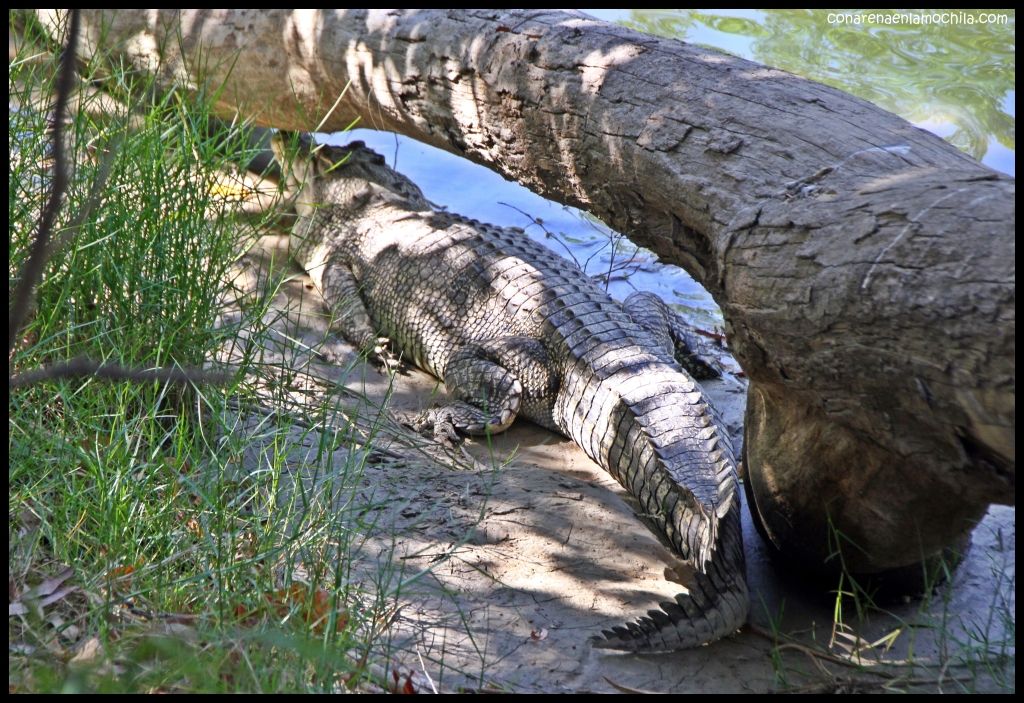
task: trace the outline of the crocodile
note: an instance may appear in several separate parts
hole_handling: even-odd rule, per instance
[[[572,439],[638,500],[641,513],[695,573],[689,589],[632,622],[604,631],[590,640],[597,647],[634,651],[672,651],[701,645],[731,634],[745,622],[749,606],[740,521],[740,501],[733,450],[699,384],[680,362],[685,361],[694,373],[706,373],[673,312],[656,295],[638,294],[618,303],[577,267],[527,237],[521,229],[492,226],[441,210],[426,199],[414,183],[386,165],[384,158],[356,141],[346,147],[317,146],[303,137],[296,147],[278,133],[272,143],[297,215],[289,241],[292,256],[307,270],[333,316],[332,329],[366,352],[381,352],[389,343],[407,360],[443,381],[453,401],[426,416],[437,435],[498,433],[520,416]]]

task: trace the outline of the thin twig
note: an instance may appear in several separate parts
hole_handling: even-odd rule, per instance
[[[69,181],[69,174],[63,136],[64,117],[74,82],[74,62],[80,23],[80,11],[71,9],[68,41],[62,56],[57,80],[52,132],[54,156],[54,174],[50,196],[42,213],[38,232],[33,242],[31,252],[15,291],[9,314],[9,339],[8,352],[9,358],[29,311],[32,295],[48,259],[50,235]]]
[[[46,380],[92,376],[98,379],[110,381],[158,382],[184,384],[214,384],[225,383],[231,379],[231,374],[195,368],[156,368],[148,369],[128,368],[115,363],[103,362],[81,357],[64,362],[31,370],[9,377],[9,388],[13,389],[26,386]]]
[[[882,659],[857,661],[843,657],[796,642],[778,642],[779,638],[772,633],[752,624],[748,623],[747,627],[748,631],[774,642],[778,650],[793,650],[814,658],[855,669],[859,672],[887,679],[896,679],[903,675],[896,671],[871,668],[876,666],[889,667],[896,669],[905,667],[914,668],[929,668],[942,667],[942,672],[953,666],[966,666],[966,664],[958,664],[948,659],[943,662],[939,662],[925,659],[917,660],[888,660]],[[934,680],[915,679],[915,683],[936,683]]]
[[[423,672],[434,694],[438,694],[439,692],[428,672],[418,645],[416,647],[416,652]]]
[[[601,677],[611,686],[621,693],[640,695],[662,695],[664,692],[629,687],[618,683],[606,676]]]
[[[556,234],[552,232],[546,227],[541,219],[536,217],[513,205],[499,200],[498,204],[511,208],[531,220],[531,224],[535,225],[541,228],[547,237],[556,241],[566,252],[578,269],[585,272],[584,268],[576,258],[571,249]]]

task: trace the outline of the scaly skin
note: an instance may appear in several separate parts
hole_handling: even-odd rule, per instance
[[[273,147],[287,174],[299,216],[292,234],[292,255],[305,267],[338,317],[336,330],[368,352],[390,340],[408,360],[441,379],[457,400],[429,417],[438,434],[498,432],[520,415],[569,437],[629,490],[666,540],[698,571],[690,591],[633,624],[606,632],[593,645],[635,651],[668,651],[700,645],[730,634],[745,622],[748,606],[735,465],[731,449],[701,389],[676,360],[691,353],[668,325],[666,309],[634,296],[623,305],[613,300],[578,269],[515,229],[495,227],[436,210],[410,181],[386,166],[383,158],[357,143],[345,149],[322,147],[317,154],[303,141],[293,162],[279,136]]]

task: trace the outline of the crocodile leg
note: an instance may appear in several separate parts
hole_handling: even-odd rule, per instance
[[[355,346],[360,352],[374,355],[386,366],[392,362],[385,357],[388,339],[378,335],[360,294],[360,286],[340,251],[335,251],[327,259],[325,264],[319,269],[314,269],[309,272],[314,284],[320,289],[324,301],[331,315],[330,331],[340,335]]]
[[[457,350],[448,361],[444,374],[445,386],[456,401],[436,410],[429,411],[421,422],[420,427],[433,425],[435,437],[453,439],[455,432],[474,435],[503,432],[520,413],[540,424],[552,428],[551,407],[557,387],[557,375],[553,370],[543,345],[530,337],[508,336],[496,339],[466,344]]]
[[[694,378],[700,380],[721,377],[724,369],[711,342],[696,332],[692,325],[673,310],[660,297],[648,292],[635,292],[622,303],[632,319],[655,337],[660,346],[673,356]]]

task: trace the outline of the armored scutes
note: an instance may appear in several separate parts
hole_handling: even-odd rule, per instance
[[[699,645],[726,636],[745,623],[748,601],[740,523],[740,500],[732,450],[699,386],[676,359],[692,359],[683,327],[657,297],[639,293],[622,304],[612,299],[576,267],[514,229],[495,227],[436,210],[410,180],[386,166],[383,158],[357,142],[342,149],[301,144],[298,156],[291,160],[279,135],[273,147],[286,172],[298,216],[291,238],[292,255],[307,269],[337,319],[337,331],[364,350],[378,349],[387,339],[418,366],[442,379],[455,401],[429,416],[437,434],[500,432],[519,415],[568,436],[629,490],[666,539],[698,571],[690,590],[637,622],[605,632],[594,646],[637,651],[668,651]]]

